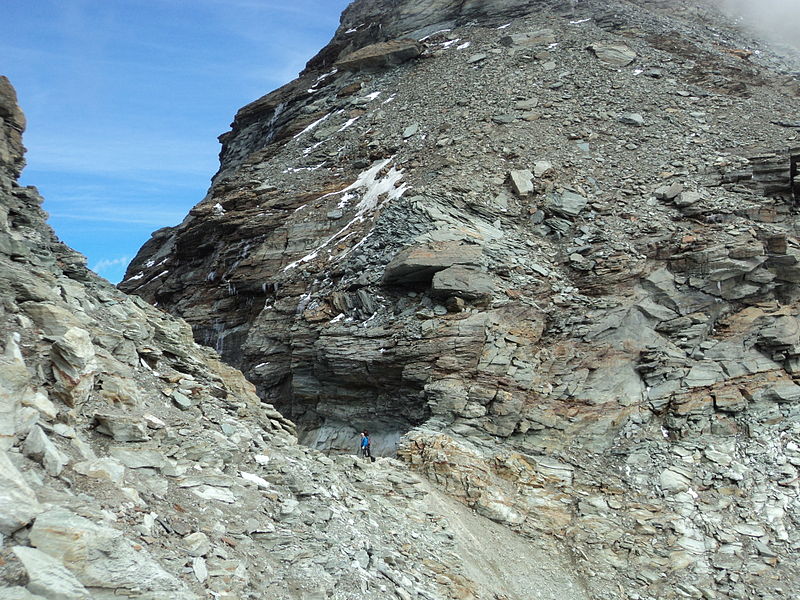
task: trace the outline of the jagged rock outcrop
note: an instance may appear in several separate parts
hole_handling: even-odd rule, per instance
[[[372,463],[346,455],[329,457],[298,444],[293,423],[256,396],[253,386],[209,348],[194,344],[189,326],[135,297],[128,297],[86,269],[84,258],[60,243],[46,224],[36,189],[16,182],[23,161],[21,135],[25,123],[8,80],[0,78],[0,359],[0,597],[4,600],[112,599],[170,600],[279,598],[290,600],[377,598],[485,599],[537,589],[549,598],[589,599],[585,588],[559,547],[549,542],[531,542],[472,514],[391,458]],[[505,563],[521,556],[538,557],[538,566],[518,578],[492,576]],[[462,552],[474,539],[496,539],[501,551],[470,556]]]
[[[557,540],[569,549],[577,573],[593,598],[785,598],[799,585],[797,564],[800,448],[797,398],[800,258],[792,187],[797,168],[791,151],[778,155],[767,186],[750,186],[765,150],[790,146],[785,126],[799,110],[798,56],[781,54],[718,14],[712,4],[674,0],[627,2],[354,2],[333,40],[294,82],[240,110],[222,141],[221,166],[207,195],[181,225],[156,232],[134,261],[121,287],[187,319],[197,340],[216,347],[225,360],[243,369],[262,397],[296,422],[301,442],[335,452],[344,448],[363,426],[374,430],[380,453],[394,453],[459,501],[527,539]],[[409,37],[426,45],[423,55],[398,65],[357,72],[334,69],[335,61],[371,45]]]

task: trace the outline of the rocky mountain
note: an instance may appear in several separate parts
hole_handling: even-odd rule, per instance
[[[296,423],[301,443],[335,453],[349,448],[359,428],[370,427],[383,454],[397,456],[460,503],[528,539],[553,540],[568,552],[574,571],[594,598],[789,598],[798,587],[798,467],[800,463],[800,363],[798,197],[800,62],[795,50],[768,44],[720,12],[712,1],[356,1],[344,12],[339,30],[298,79],[242,108],[222,141],[221,166],[207,195],[177,227],[158,230],[142,249],[119,287],[189,321],[196,340],[214,348],[256,385],[260,397]]]
[[[263,403],[241,373],[221,362],[215,350],[194,344],[189,326],[133,296],[127,296],[86,269],[84,258],[61,243],[46,224],[38,190],[16,183],[24,163],[21,136],[26,123],[8,79],[0,76],[0,422],[0,597],[4,600],[107,600],[121,597],[144,600],[382,598],[524,598],[536,591],[549,598],[589,599],[588,587],[571,567],[568,552],[551,540],[530,540],[477,515],[391,457],[369,463],[350,455],[329,456],[297,443],[294,425],[268,404]],[[475,549],[474,539],[494,542]]]
[[[221,165],[208,194],[177,227],[158,230],[137,256],[120,288],[187,320],[200,347],[183,324],[99,281],[45,228],[35,189],[17,187],[24,122],[6,83],[0,96],[5,140],[0,147],[4,217],[0,247],[5,342],[3,491],[3,577],[21,598],[194,595],[265,598],[792,598],[799,586],[800,346],[800,243],[797,237],[800,59],[795,51],[762,41],[705,1],[357,0],[344,12],[339,30],[298,79],[241,109],[222,141]],[[347,455],[362,427],[372,429],[379,462],[361,463]],[[46,586],[74,584],[71,597]]]

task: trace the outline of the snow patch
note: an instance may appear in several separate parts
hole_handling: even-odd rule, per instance
[[[310,153],[318,147],[323,143],[323,141],[319,141],[311,146],[306,148],[303,152],[304,155],[308,155]]]
[[[240,470],[240,475],[243,479],[247,481],[255,484],[259,487],[265,489],[270,489],[270,484],[266,480],[262,478],[257,475],[241,471]]]
[[[442,33],[446,33],[451,31],[451,29],[443,29],[434,32],[430,34],[419,39],[418,41],[423,42],[428,39]]]
[[[341,132],[347,129],[359,119],[359,117],[355,117],[350,119],[339,129],[338,128],[338,132]]]
[[[462,50],[470,47],[472,42],[468,41],[459,45],[456,49],[458,50]]]
[[[220,203],[216,203],[213,207],[213,209],[214,213],[220,215],[224,215],[226,212],[224,208]]]
[[[356,214],[347,224],[312,252],[284,267],[284,272],[315,259],[321,251],[335,241],[340,240],[353,225],[364,221],[366,215],[374,210],[383,203],[400,198],[408,188],[407,184],[397,185],[403,178],[402,170],[392,167],[384,176],[379,178],[379,174],[395,157],[391,157],[382,161],[377,161],[367,170],[361,173],[353,184],[344,189],[322,197],[354,191],[363,191],[363,195],[360,201],[355,207]]]
[[[503,25],[502,25],[498,27],[497,26],[497,30],[502,30],[507,28],[511,26],[512,23],[508,23]]]
[[[306,133],[311,131],[315,128],[320,124],[328,119],[333,113],[329,113],[309,125],[299,133],[293,136],[293,139],[296,139]]]
[[[591,20],[591,18],[586,18],[580,20],[570,21],[569,23],[574,25],[577,24],[581,24],[587,22]]]

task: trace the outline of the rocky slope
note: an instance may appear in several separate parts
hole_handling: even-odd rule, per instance
[[[588,599],[588,592],[559,546],[547,540],[532,541],[472,514],[392,458],[369,463],[345,455],[329,457],[296,443],[293,424],[258,398],[242,374],[221,362],[214,350],[194,344],[189,325],[119,291],[86,269],[84,258],[60,243],[45,223],[38,191],[15,182],[23,166],[21,135],[26,123],[7,78],[0,77],[0,494],[0,597],[4,600],[62,600],[128,598],[145,600],[238,599],[285,599],[298,600],[374,598],[529,598],[533,590],[547,598]],[[539,564],[513,580],[494,575],[523,556]],[[495,539],[499,550],[486,554],[463,553],[478,539]]]
[[[558,540],[594,598],[789,598],[798,587],[798,470],[800,463],[800,361],[800,243],[797,239],[799,63],[796,52],[763,43],[705,3],[670,0],[551,2],[357,1],[348,8],[333,40],[295,81],[243,108],[222,140],[221,165],[208,194],[178,227],[157,231],[138,255],[120,287],[188,320],[198,341],[214,346],[226,361],[242,369],[261,397],[297,423],[302,443],[334,452],[348,447],[360,427],[374,430],[385,454],[395,454],[460,502],[530,539]]]

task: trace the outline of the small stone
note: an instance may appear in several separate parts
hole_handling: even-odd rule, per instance
[[[674,182],[669,185],[659,186],[654,192],[655,197],[660,200],[670,201],[677,197],[682,192],[684,188],[682,184],[678,182]]]
[[[528,111],[538,106],[539,102],[538,98],[531,98],[533,99],[524,100],[515,102],[514,108],[518,110]]]
[[[413,136],[418,133],[419,129],[419,123],[414,123],[404,129],[403,134],[403,139],[407,139]]]
[[[635,126],[639,127],[644,126],[645,122],[643,116],[638,113],[623,113],[618,117],[618,121],[621,123]]]
[[[637,57],[636,52],[626,45],[621,43],[596,42],[587,47],[598,59],[610,65],[621,67],[626,66],[633,62]]]
[[[540,177],[553,170],[553,164],[546,160],[541,160],[534,163],[534,172],[535,177]]]
[[[64,467],[68,462],[68,458],[59,451],[39,426],[34,426],[31,430],[24,443],[22,449],[24,455],[40,463],[48,474],[53,477],[57,477],[62,471]]]
[[[484,60],[488,57],[488,54],[484,53],[479,53],[471,55],[467,60],[467,64],[474,64],[480,62]]]
[[[195,532],[184,537],[182,543],[190,555],[194,557],[204,556],[210,551],[211,545],[207,535],[201,532]]]
[[[97,431],[112,438],[116,441],[127,442],[136,442],[149,440],[146,425],[142,418],[125,415],[96,413],[94,418],[97,423]]]
[[[509,172],[509,177],[513,189],[517,195],[523,197],[533,193],[534,189],[533,181],[534,177],[533,173],[529,170],[525,169],[526,170],[514,170]]]
[[[171,398],[174,405],[178,408],[182,410],[186,410],[192,407],[193,405],[192,401],[183,394],[177,391],[172,391]]]
[[[199,583],[203,583],[208,577],[208,573],[205,559],[199,556],[193,559],[192,565],[193,571]]]
[[[496,115],[492,117],[492,121],[497,124],[508,124],[512,123],[516,120],[516,116],[512,114],[499,114],[501,115]]]

